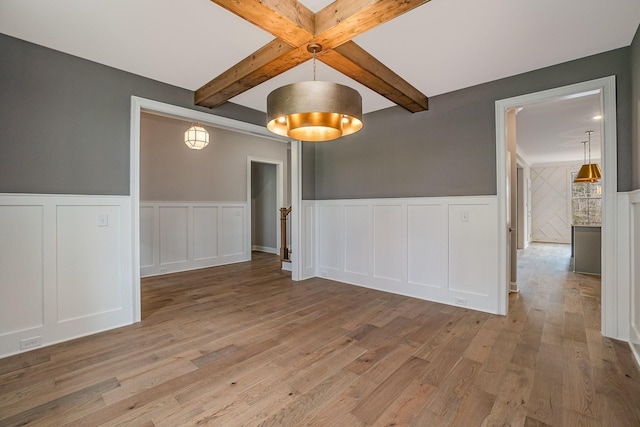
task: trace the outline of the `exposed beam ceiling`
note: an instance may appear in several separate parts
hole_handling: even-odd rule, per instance
[[[319,60],[411,112],[428,110],[428,98],[418,90],[355,43],[351,39],[425,3],[430,0],[403,1],[391,0],[337,0],[315,14],[297,0],[210,0],[218,5],[277,37],[267,44],[196,91],[194,100],[197,105],[213,108],[246,91],[311,59],[313,55],[306,50],[310,43],[320,44],[323,49],[318,55]]]

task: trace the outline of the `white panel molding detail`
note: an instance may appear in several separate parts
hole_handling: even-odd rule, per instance
[[[307,202],[309,207],[314,202],[316,217],[316,276],[379,290],[452,305],[457,305],[495,314],[499,310],[498,274],[497,205],[496,196],[404,198],[349,200],[334,200]]]
[[[247,242],[247,204],[240,202],[156,202],[140,202],[140,257],[141,263],[140,276],[144,277],[203,268],[239,262],[249,261],[251,248]]]
[[[299,255],[295,250],[291,253],[292,258],[297,257],[300,272],[299,279],[302,280],[316,276],[316,220],[315,218],[317,210],[315,201],[302,200],[300,204],[301,208],[301,215],[295,216],[300,218],[300,236]]]
[[[131,200],[129,196],[93,196],[14,194],[0,194],[0,235],[2,239],[0,256],[0,357],[21,353],[20,341],[40,336],[42,347],[133,323],[133,288],[131,266],[132,254],[130,240],[132,225],[130,216]]]
[[[624,253],[625,248],[621,247],[623,243],[627,244],[626,248],[628,256],[627,260],[629,268],[625,269],[628,274],[629,291],[630,311],[629,317],[631,320],[629,327],[629,342],[637,363],[640,365],[640,189],[627,194],[626,201],[628,201],[626,212],[628,212],[629,226],[626,233],[627,238],[626,242],[621,242],[619,253]],[[621,274],[618,275],[619,279],[622,279]]]

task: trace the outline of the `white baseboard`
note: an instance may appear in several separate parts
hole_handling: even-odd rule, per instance
[[[256,245],[252,245],[252,251],[255,251],[267,253],[278,255],[279,253],[277,248],[268,247]]]

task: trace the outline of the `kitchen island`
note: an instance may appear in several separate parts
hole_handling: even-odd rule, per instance
[[[578,273],[593,274],[601,275],[601,224],[589,224],[585,225],[572,225],[572,252],[574,272]]]

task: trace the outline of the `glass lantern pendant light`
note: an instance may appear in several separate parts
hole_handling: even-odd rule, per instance
[[[583,142],[584,154],[584,162],[573,183],[589,183],[598,182],[601,177],[601,170],[598,164],[595,163],[591,164],[590,151],[590,139],[592,131],[586,131],[589,137],[588,142],[589,160],[587,164],[586,151],[586,147],[585,145],[587,142]]]
[[[184,137],[184,141],[187,146],[191,149],[199,150],[205,148],[209,143],[209,135],[208,131],[197,123],[192,123],[192,126],[185,131]]]
[[[313,54],[313,60],[314,80],[286,85],[271,92],[267,98],[267,127],[271,132],[303,141],[328,141],[357,132],[363,127],[362,118],[362,99],[359,93],[350,87],[330,82],[316,81],[316,53],[320,51],[322,47],[316,43],[308,45],[307,50]]]

